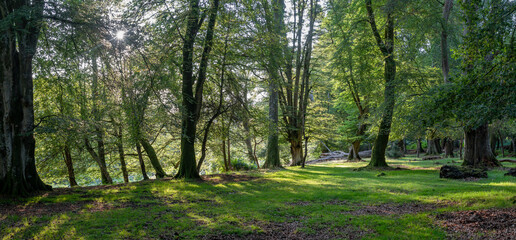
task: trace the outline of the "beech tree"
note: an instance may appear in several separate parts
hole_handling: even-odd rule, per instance
[[[206,78],[206,73],[210,54],[213,42],[213,37],[219,4],[219,0],[213,0],[209,14],[209,19],[202,53],[196,81],[193,74],[194,62],[194,46],[198,32],[203,23],[205,15],[200,12],[199,0],[189,0],[188,5],[187,29],[184,36],[182,72],[183,76],[182,89],[182,112],[181,155],[179,169],[176,178],[200,178],[195,157],[195,152],[196,130],[202,107],[203,88]],[[194,93],[194,83],[195,85],[195,96]]]
[[[43,190],[51,190],[50,186],[43,183],[36,170],[35,159],[34,119],[33,96],[32,61],[37,49],[37,44],[43,17],[44,0],[3,0],[0,6],[1,13],[0,36],[1,79],[0,92],[1,103],[0,108],[0,119],[2,128],[0,132],[0,194],[25,195],[32,191]]]
[[[383,110],[382,117],[378,131],[378,133],[374,143],[371,160],[368,166],[371,167],[386,167],[388,166],[385,159],[385,151],[387,147],[393,115],[395,101],[396,87],[395,79],[396,73],[396,63],[394,57],[394,5],[393,1],[389,1],[385,7],[386,20],[385,33],[385,38],[381,37],[377,26],[374,12],[371,0],[366,0],[365,2],[368,15],[368,19],[373,34],[376,40],[377,45],[384,58],[384,78],[385,84]]]

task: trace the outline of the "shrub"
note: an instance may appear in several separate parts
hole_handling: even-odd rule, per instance
[[[253,163],[248,163],[241,159],[234,159],[233,161],[232,159],[232,164],[233,168],[237,171],[246,170],[250,170],[257,169],[256,165]]]
[[[390,149],[387,151],[386,152],[386,156],[390,158],[396,159],[404,156],[403,152],[401,152],[400,148],[396,145],[392,145]]]

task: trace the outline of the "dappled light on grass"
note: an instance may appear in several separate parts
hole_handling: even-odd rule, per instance
[[[213,177],[213,181],[196,182],[192,181],[160,180],[122,185],[105,186],[101,189],[78,188],[58,194],[47,194],[30,198],[14,206],[0,206],[10,210],[7,216],[0,218],[3,224],[0,233],[8,238],[22,238],[33,236],[71,236],[78,239],[113,238],[175,238],[196,239],[205,237],[222,238],[228,237],[245,239],[251,236],[273,239],[273,232],[306,238],[316,238],[323,230],[328,238],[344,237],[373,239],[379,236],[390,238],[443,238],[445,232],[432,221],[435,213],[462,210],[507,207],[514,207],[514,192],[516,181],[503,175],[501,170],[489,171],[489,178],[475,181],[440,179],[437,170],[408,170],[386,171],[384,176],[376,176],[382,171],[352,171],[365,163],[338,163],[311,165],[305,168],[291,167],[278,171],[250,172],[250,177],[241,176]],[[401,164],[413,167],[422,166],[419,161],[397,160]],[[58,212],[40,210],[45,209],[62,209]],[[39,215],[35,215],[36,207],[40,207]],[[18,211],[25,208],[25,212]]]

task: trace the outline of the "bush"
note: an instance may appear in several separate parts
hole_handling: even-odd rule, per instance
[[[232,164],[233,168],[237,171],[246,170],[252,170],[257,169],[256,165],[253,163],[248,163],[241,159],[234,159],[233,161],[232,159]]]
[[[403,151],[402,153],[400,149],[397,145],[393,145],[387,152],[386,150],[386,156],[390,158],[396,159],[404,156]]]

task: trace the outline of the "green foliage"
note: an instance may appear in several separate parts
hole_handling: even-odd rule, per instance
[[[390,148],[386,151],[386,156],[390,158],[397,159],[404,156],[403,152],[401,150],[396,144],[392,144]]]
[[[239,159],[233,159],[231,162],[231,163],[233,167],[236,171],[240,171],[245,170],[243,171],[253,170],[257,169],[257,166],[253,163],[249,163],[243,160],[243,159],[237,158]]]

